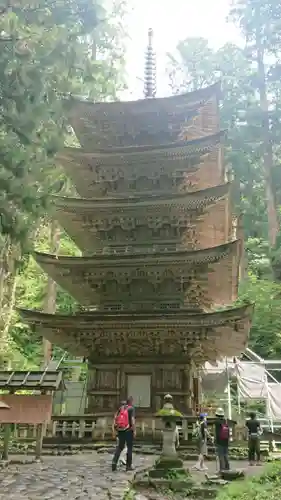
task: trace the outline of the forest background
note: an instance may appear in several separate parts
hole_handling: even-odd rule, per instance
[[[22,323],[15,312],[15,305],[52,312],[69,313],[75,311],[76,303],[69,295],[54,284],[35,263],[31,256],[33,244],[38,250],[58,254],[79,255],[79,251],[63,231],[52,220],[51,194],[75,195],[74,189],[62,170],[54,162],[54,155],[62,148],[64,143],[74,145],[76,140],[65,119],[64,113],[65,97],[70,94],[88,96],[96,100],[110,100],[118,98],[126,83],[125,62],[125,47],[128,42],[124,19],[130,0],[113,0],[107,11],[102,0],[52,0],[7,1],[0,0],[0,156],[0,366],[25,369],[39,367],[49,355],[50,346]],[[249,345],[261,356],[267,358],[281,358],[281,243],[280,228],[281,182],[281,6],[279,1],[236,0],[228,16],[239,26],[244,43],[241,47],[228,43],[218,50],[212,49],[204,38],[187,38],[179,42],[174,51],[167,55],[167,68],[172,93],[195,90],[221,79],[223,94],[221,113],[222,128],[229,129],[226,145],[226,160],[233,183],[233,195],[237,214],[242,213],[245,238],[245,273],[241,282],[239,301],[254,301],[256,305]],[[56,347],[52,353],[58,359],[63,353]]]

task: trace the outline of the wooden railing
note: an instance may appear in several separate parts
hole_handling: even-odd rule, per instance
[[[45,441],[62,442],[72,442],[78,441],[91,442],[108,441],[112,440],[112,414],[90,414],[92,415],[74,416],[53,416],[52,421],[46,425],[44,432],[44,437]],[[155,442],[161,440],[162,421],[158,418],[145,416],[137,416],[136,421],[136,426],[137,440],[142,441]],[[17,425],[13,432],[15,438],[25,440],[35,439],[36,435],[36,426],[25,425]],[[186,442],[191,440],[194,424],[197,418],[193,417],[185,417],[182,421],[180,432],[181,439]],[[214,420],[210,419],[208,426],[211,433],[214,433]],[[233,436],[235,431],[233,427]]]

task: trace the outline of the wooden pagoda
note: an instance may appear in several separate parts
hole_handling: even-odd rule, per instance
[[[205,361],[214,361],[223,356],[238,356],[246,346],[251,322],[252,306],[230,307],[237,296],[241,243],[231,211],[230,187],[226,180],[223,152],[224,133],[219,129],[219,110],[220,86],[217,84],[201,90],[171,97],[146,99],[130,102],[94,103],[83,100],[71,99],[68,117],[80,143],[81,148],[66,148],[58,158],[75,185],[79,198],[55,198],[56,218],[82,251],[82,257],[58,256],[35,253],[37,263],[81,304],[81,310],[72,316],[46,314],[22,309],[21,314],[27,323],[34,326],[50,341],[77,356],[87,357],[89,366],[87,412],[114,411],[121,400],[130,394],[143,412],[151,413],[161,406],[163,397],[167,392],[173,395],[175,406],[184,411],[195,411],[200,391],[199,371]]]

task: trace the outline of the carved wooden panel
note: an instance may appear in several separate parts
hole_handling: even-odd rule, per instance
[[[98,390],[113,390],[117,388],[118,387],[117,382],[118,371],[115,369],[111,370],[97,369],[96,372],[95,384],[94,387]]]
[[[102,395],[104,394],[95,395],[89,394],[88,397],[88,403],[87,412],[89,413],[108,412],[112,412],[113,416],[115,411],[116,411],[120,404],[120,399],[118,395]]]
[[[177,391],[182,390],[183,384],[183,370],[178,368],[175,366],[171,368],[160,368],[157,374],[156,386],[158,390],[167,392],[168,393],[174,390]]]
[[[80,142],[85,151],[93,151],[93,146],[99,149],[103,149],[119,147],[158,145],[175,142],[178,138],[186,121],[190,119],[197,114],[196,107],[191,108],[184,107],[176,107],[172,113],[158,109],[151,110],[145,113],[133,114],[129,112],[116,114],[97,113],[90,117],[87,116],[87,109],[83,114],[83,119],[76,116],[71,119],[71,123]]]

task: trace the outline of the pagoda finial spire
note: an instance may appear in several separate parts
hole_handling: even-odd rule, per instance
[[[144,88],[144,94],[145,98],[154,98],[156,94],[156,62],[155,53],[153,49],[153,30],[150,28],[148,31],[148,43],[145,60]]]

